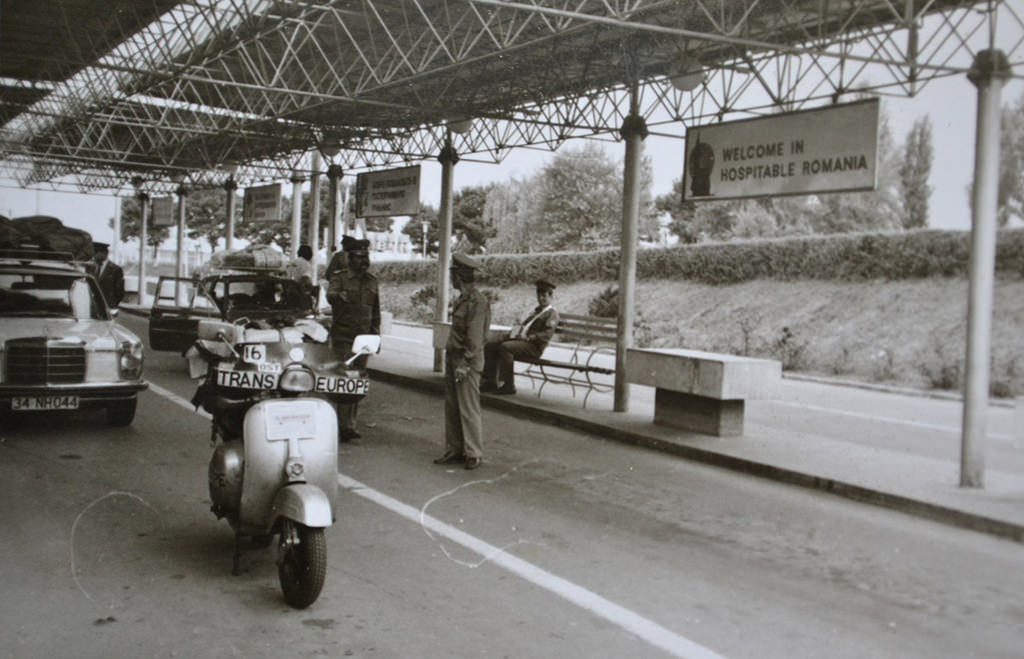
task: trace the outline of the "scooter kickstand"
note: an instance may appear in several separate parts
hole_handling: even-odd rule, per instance
[[[240,575],[241,538],[241,534],[236,532],[235,535],[234,549],[231,574],[234,576]]]

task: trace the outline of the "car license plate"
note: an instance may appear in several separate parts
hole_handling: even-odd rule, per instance
[[[12,402],[12,410],[19,411],[29,410],[34,411],[63,410],[79,409],[79,396],[71,395],[64,396],[13,397]]]
[[[368,378],[352,378],[339,376],[321,375],[317,375],[315,382],[314,389],[316,392],[332,394],[345,394],[364,395],[368,393],[369,385],[370,382]]]

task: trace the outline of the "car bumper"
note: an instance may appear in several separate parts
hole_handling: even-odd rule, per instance
[[[80,406],[96,405],[134,398],[138,392],[146,389],[149,385],[144,381],[112,384],[108,383],[86,384],[79,383],[62,385],[42,385],[38,386],[22,385],[0,385],[0,406],[9,407],[11,399],[20,397],[78,396]]]

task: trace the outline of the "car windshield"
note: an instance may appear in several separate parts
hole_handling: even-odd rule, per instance
[[[80,320],[105,320],[109,318],[98,289],[83,274],[70,272],[66,274],[23,272],[0,272],[0,317],[36,317],[69,318]]]
[[[273,277],[247,277],[242,279],[221,279],[214,282],[211,290],[213,297],[221,303],[238,310],[308,312],[312,305],[312,300],[308,295],[304,295],[301,287],[297,281]]]

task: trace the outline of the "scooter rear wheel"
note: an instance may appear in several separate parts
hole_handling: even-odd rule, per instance
[[[294,608],[301,609],[308,607],[316,600],[322,589],[326,574],[326,540],[323,528],[311,528],[301,524],[286,521],[280,536],[280,556],[278,568],[279,579],[285,601]],[[288,540],[294,528],[294,541]]]

